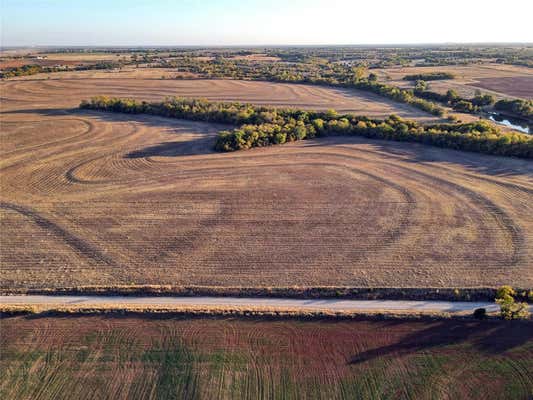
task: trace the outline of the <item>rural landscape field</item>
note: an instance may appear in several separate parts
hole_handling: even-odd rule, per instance
[[[513,0],[498,10],[453,0],[430,6],[418,0],[407,0],[393,4],[308,0],[174,2],[134,0],[80,2],[3,0],[0,45],[0,398],[11,399],[493,399],[532,400],[533,391],[533,36],[524,29],[533,10]],[[442,25],[427,17],[438,10]]]
[[[130,68],[123,71],[56,72],[9,79],[2,82],[2,261],[2,288],[37,288],[142,285],[273,287],[299,286],[380,287],[496,287],[504,283],[527,289],[533,286],[533,245],[532,164],[530,160],[487,156],[408,143],[388,142],[341,136],[224,154],[213,150],[216,135],[225,125],[163,118],[158,116],[117,114],[78,110],[81,101],[99,95],[155,101],[171,96],[315,110],[335,109],[345,113],[361,113],[377,119],[396,114],[403,118],[430,121],[437,118],[413,107],[358,90],[296,84],[217,79],[165,80],[154,77],[154,68]]]
[[[191,399],[234,398],[267,399],[273,398],[372,399],[404,398],[415,399],[449,398],[482,399],[526,399],[531,394],[533,361],[532,323],[528,322],[510,326],[501,321],[485,322],[443,321],[315,321],[202,318],[201,319],[85,316],[68,317],[16,317],[6,321],[1,343],[3,350],[0,365],[4,372],[0,389],[3,398],[57,399],[128,398],[168,398]]]

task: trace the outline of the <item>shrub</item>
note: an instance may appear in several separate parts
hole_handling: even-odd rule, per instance
[[[513,298],[516,294],[516,292],[511,286],[507,285],[506,285],[499,287],[496,293],[496,299],[502,299],[510,297]]]
[[[494,108],[499,111],[510,112],[516,115],[525,119],[533,119],[533,100],[526,100],[516,99],[514,100],[501,100],[495,103]]]
[[[514,298],[516,294],[515,290],[511,287],[506,285],[499,288],[496,294],[496,301],[500,306],[500,314],[503,319],[508,320],[523,319],[527,319],[530,317],[529,306],[526,302],[516,302]]]
[[[501,300],[497,300],[497,302],[500,306],[501,310],[501,318],[508,320],[523,319],[527,319],[530,317],[529,306],[526,302],[515,302],[514,299],[510,300]]]

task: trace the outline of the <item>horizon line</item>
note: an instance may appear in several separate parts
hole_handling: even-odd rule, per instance
[[[31,48],[89,48],[93,47],[112,48],[144,48],[148,47],[161,48],[186,48],[190,47],[199,48],[213,48],[236,47],[256,48],[259,47],[354,47],[397,46],[401,47],[406,46],[433,46],[456,45],[520,45],[533,46],[533,41],[508,41],[468,42],[457,42],[452,41],[448,42],[411,42],[395,43],[391,42],[385,43],[329,43],[299,44],[295,43],[262,44],[128,44],[67,44],[63,45],[57,44],[8,45],[0,44],[0,49]]]

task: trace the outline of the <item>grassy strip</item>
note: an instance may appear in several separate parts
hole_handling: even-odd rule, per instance
[[[305,299],[332,298],[367,300],[418,300],[451,301],[493,301],[497,292],[497,288],[364,288],[342,287],[223,287],[197,286],[147,285],[132,285],[130,286],[89,286],[54,288],[0,288],[0,294],[6,295],[80,295],[155,296],[211,296],[297,298]],[[516,300],[526,301],[533,291],[529,289],[516,289]]]
[[[46,306],[24,305],[0,305],[0,317],[8,317],[20,315],[61,316],[97,315],[102,314],[116,316],[140,316],[168,318],[179,317],[204,317],[208,316],[221,317],[258,317],[272,319],[290,319],[309,320],[338,319],[351,320],[372,320],[395,319],[414,320],[426,319],[430,320],[455,318],[462,319],[473,319],[473,314],[467,311],[451,313],[447,312],[425,311],[392,311],[386,310],[338,311],[298,309],[287,307],[282,308],[262,307],[187,306],[180,306],[174,307],[151,305],[141,306],[112,305],[56,306],[52,305]],[[499,313],[488,313],[487,317],[494,318],[498,317]]]
[[[350,135],[376,139],[415,142],[441,147],[498,155],[533,158],[533,137],[516,133],[502,133],[491,124],[485,121],[460,124],[440,124],[424,125],[392,115],[385,120],[377,120],[362,116],[340,115],[336,111],[318,112],[293,109],[276,109],[239,103],[220,103],[199,99],[170,98],[162,102],[148,103],[131,99],[111,98],[100,96],[87,101],[82,101],[80,108],[85,109],[139,114],[143,113],[181,119],[242,125],[231,131],[220,131],[214,147],[220,151],[232,151],[272,145],[330,135]]]

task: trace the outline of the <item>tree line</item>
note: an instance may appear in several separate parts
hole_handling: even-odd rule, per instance
[[[501,111],[511,113],[521,118],[531,121],[533,120],[533,100],[521,100],[523,99],[505,100],[505,99],[497,102],[494,106],[495,109]]]
[[[44,67],[37,65],[24,65],[24,66],[7,69],[6,71],[0,73],[0,78],[7,78],[32,75],[44,72],[55,72],[59,69],[48,67]]]
[[[221,58],[205,61],[186,56],[176,58],[169,62],[165,62],[160,66],[177,68],[181,72],[191,72],[205,78],[224,78],[292,83],[313,84],[356,89],[371,92],[398,102],[405,103],[439,117],[445,116],[445,109],[436,103],[447,106],[458,112],[477,114],[486,106],[494,104],[495,100],[492,95],[479,93],[473,98],[463,98],[454,90],[450,90],[445,94],[431,91],[426,80],[451,79],[454,75],[447,72],[437,72],[422,74],[407,75],[404,79],[417,81],[414,89],[404,89],[386,83],[378,82],[377,75],[373,73],[367,75],[368,69],[365,63],[357,65],[331,62],[317,58],[307,62],[279,62],[275,63]],[[519,116],[524,112],[514,113]]]
[[[321,112],[292,109],[277,109],[235,102],[229,103],[210,102],[202,99],[169,98],[161,102],[140,102],[136,100],[99,96],[87,101],[82,101],[80,108],[86,109],[130,113],[136,114],[143,113],[175,118],[238,125],[237,129],[220,131],[214,144],[217,151],[232,151],[272,145],[330,135],[353,135],[385,140],[416,142],[447,148],[499,155],[533,158],[533,137],[516,133],[503,133],[486,121],[460,124],[456,123],[424,125],[392,115],[385,120],[381,120],[347,114],[339,114],[333,110]]]
[[[412,90],[399,88],[395,86],[377,82],[377,77],[374,73],[365,78],[367,68],[363,65],[355,66],[331,63],[271,63],[251,62],[243,60],[228,60],[224,59],[208,61],[198,61],[190,58],[186,58],[162,65],[166,67],[175,67],[181,72],[191,72],[207,78],[224,78],[294,83],[313,84],[347,88],[353,88],[374,93],[398,102],[405,103],[432,114],[440,117],[444,115],[444,109],[436,104],[415,96]]]
[[[481,111],[482,107],[494,104],[495,98],[491,95],[478,93],[475,97],[468,99],[460,96],[455,90],[451,89],[444,94],[429,90],[428,84],[423,80],[418,80],[413,91],[414,95],[417,97],[438,102],[450,107],[454,110],[460,112],[475,114]]]
[[[431,72],[429,73],[413,74],[404,76],[403,80],[412,81],[417,81],[421,80],[425,81],[440,80],[454,79],[455,75],[451,73],[445,72]]]
[[[124,64],[117,62],[99,62],[94,64],[80,65],[73,67],[42,66],[40,65],[26,65],[19,67],[10,68],[3,72],[0,72],[0,79],[33,75],[41,73],[49,73],[65,71],[101,70],[111,69],[120,67]]]

